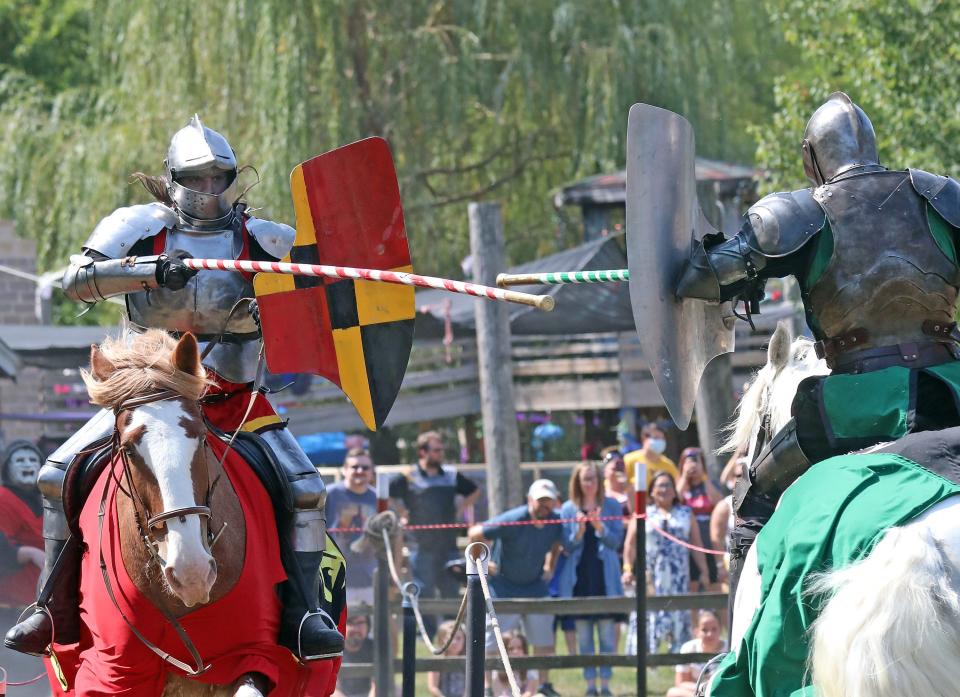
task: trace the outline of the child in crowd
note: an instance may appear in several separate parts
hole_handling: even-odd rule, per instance
[[[528,642],[524,634],[518,629],[507,632],[503,637],[505,646],[510,657],[528,656],[529,652]],[[537,691],[539,683],[539,676],[536,670],[515,670],[514,674],[517,684],[523,697],[532,697]],[[512,692],[507,675],[501,671],[495,671],[493,675],[493,693],[495,697],[512,697]]]
[[[466,683],[465,669],[461,668],[455,671],[443,672],[432,671],[428,673],[428,689],[433,697],[463,697],[465,693]],[[465,652],[466,642],[465,635],[462,629],[456,629],[456,635],[443,655],[450,656],[462,656]],[[443,621],[438,628],[434,644],[439,647],[445,644],[450,638],[456,627],[455,620]]]
[[[694,638],[684,643],[681,648],[680,653],[704,653],[717,654],[726,651],[726,642],[722,639],[719,619],[717,613],[711,610],[700,610]],[[677,664],[676,669],[675,686],[668,690],[666,697],[694,697],[697,681],[705,664],[691,663],[689,664]],[[708,680],[710,676],[704,676],[704,680]]]

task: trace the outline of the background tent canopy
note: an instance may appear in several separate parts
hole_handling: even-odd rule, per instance
[[[569,334],[599,332],[634,331],[634,326],[627,283],[599,283],[589,284],[515,286],[517,290],[554,296],[557,308],[549,314],[524,305],[509,304],[511,332],[516,335],[545,334]],[[577,247],[510,268],[508,273],[524,273],[618,269],[627,267],[625,241],[623,233],[591,241]],[[490,301],[433,290],[425,290],[416,292],[417,314],[415,336],[419,339],[443,336],[447,312],[455,334],[460,335],[475,332],[475,303]]]

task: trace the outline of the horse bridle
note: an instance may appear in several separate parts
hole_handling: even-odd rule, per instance
[[[134,514],[139,534],[146,547],[152,561],[156,562],[162,570],[166,564],[159,552],[159,543],[154,536],[153,529],[176,517],[185,523],[186,516],[196,515],[207,519],[209,537],[210,500],[222,473],[222,466],[213,480],[208,476],[205,505],[183,507],[164,511],[152,516],[139,494],[133,481],[128,455],[120,440],[119,421],[115,426],[111,446],[109,470],[118,490],[130,498],[134,507]],[[138,631],[119,606],[109,576],[103,553],[103,524],[110,487],[104,486],[99,512],[99,562],[105,587],[112,603],[128,627],[143,644],[166,663],[182,671],[189,677],[199,676],[211,667],[205,663],[186,631],[176,618],[161,607],[156,608],[178,634],[183,645],[190,654],[193,666],[187,664],[159,648]],[[114,413],[118,421],[123,412],[151,403],[184,398],[174,390],[163,390],[155,393],[129,399],[115,406]],[[126,489],[115,471],[115,461],[118,453],[121,461],[123,477],[127,485]],[[216,544],[226,527],[226,522],[209,543],[210,550]],[[204,437],[204,448],[210,448]]]
[[[211,481],[208,468],[207,484],[204,505],[187,506],[163,511],[152,516],[132,480],[131,467],[126,449],[121,447],[119,426],[114,428],[113,455],[119,454],[123,467],[123,476],[127,484],[127,489],[123,488],[117,479],[118,489],[130,498],[134,506],[134,514],[139,533],[153,560],[163,567],[166,563],[159,553],[159,545],[152,532],[167,521],[175,518],[185,523],[186,516],[193,515],[206,519],[208,523],[208,536],[210,549],[219,540],[223,527],[213,538],[209,534],[209,522],[211,518],[210,500],[222,473],[222,467]],[[118,420],[121,413],[150,403],[182,398],[182,395],[170,390],[159,392],[130,399],[116,406],[114,411]],[[205,449],[209,447],[204,439],[203,445]]]

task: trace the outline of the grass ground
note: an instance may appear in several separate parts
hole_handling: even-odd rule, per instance
[[[585,697],[586,685],[581,668],[550,670],[550,681],[562,697]],[[675,668],[671,666],[647,669],[647,694],[642,697],[663,697],[669,687],[674,684]],[[614,668],[611,683],[611,690],[616,697],[636,697],[636,671],[628,668]],[[429,696],[426,673],[418,673],[416,684],[416,696]],[[423,645],[418,644],[418,656],[428,657],[429,653]],[[620,653],[624,650],[621,640]],[[397,681],[399,686],[399,675]]]

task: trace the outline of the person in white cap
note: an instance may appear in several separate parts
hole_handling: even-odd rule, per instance
[[[493,542],[491,561],[497,565],[497,572],[490,580],[491,593],[497,598],[542,598],[548,596],[548,583],[561,546],[562,530],[555,508],[559,506],[559,495],[555,483],[546,479],[539,479],[532,484],[528,491],[526,504],[507,511],[482,524],[473,526],[469,531],[471,541]],[[499,615],[500,626],[504,632],[518,627],[522,622],[524,633],[536,655],[554,655],[553,615],[546,614]],[[542,683],[537,693],[546,697],[559,697],[548,679],[548,671],[540,670]],[[495,638],[488,625],[486,642],[488,651],[495,649]]]

